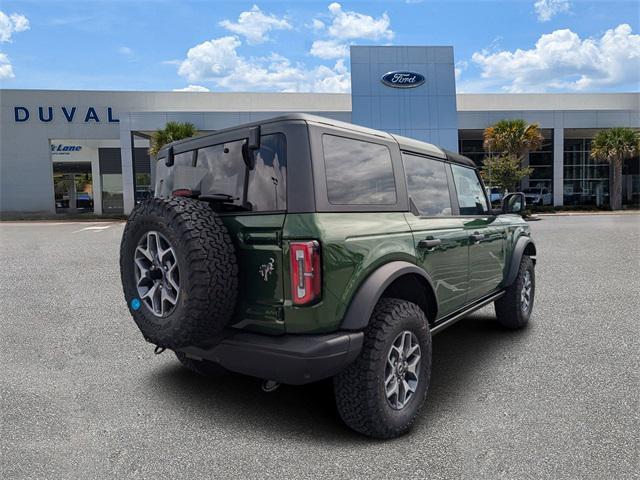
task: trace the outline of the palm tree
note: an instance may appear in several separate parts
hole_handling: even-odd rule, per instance
[[[612,210],[617,210],[622,208],[622,170],[623,162],[639,154],[640,150],[640,133],[625,127],[619,127],[599,131],[592,141],[590,154],[591,158],[608,162],[610,165],[610,206]]]
[[[539,125],[535,123],[529,124],[525,121],[521,119],[499,120],[492,126],[485,129],[483,146],[485,151],[498,153],[518,157],[521,161],[528,152],[538,150],[541,146],[544,139],[539,129]]]
[[[532,169],[522,166],[522,161],[527,154],[540,148],[544,139],[537,123],[529,124],[521,119],[505,119],[498,122],[484,130],[483,139],[483,148],[489,155],[484,159],[483,174],[485,178],[491,184],[500,186],[504,193],[517,185],[525,177],[532,173]]]
[[[167,122],[164,128],[156,131],[152,134],[150,142],[149,154],[153,157],[157,156],[161,148],[165,145],[172,142],[186,138],[196,136],[197,131],[194,125],[189,123],[172,122]]]

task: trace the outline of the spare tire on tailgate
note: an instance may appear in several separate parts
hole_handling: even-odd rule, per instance
[[[226,227],[207,203],[184,197],[151,198],[136,206],[129,218],[123,233],[120,252],[120,269],[124,293],[130,312],[147,341],[162,347],[174,348],[205,343],[207,339],[220,332],[230,321],[236,302],[238,283],[238,269],[232,241]]]

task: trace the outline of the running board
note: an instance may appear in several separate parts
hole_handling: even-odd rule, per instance
[[[448,318],[446,317],[435,324],[435,326],[431,328],[431,334],[434,335],[438,333],[462,319],[471,313],[502,297],[505,293],[503,290],[482,299],[473,304],[462,311],[452,314],[452,316]]]

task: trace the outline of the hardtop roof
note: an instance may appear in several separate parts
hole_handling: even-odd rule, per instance
[[[275,117],[243,124],[219,130],[206,135],[179,140],[163,146],[159,153],[158,158],[164,157],[169,146],[185,145],[196,140],[201,143],[204,138],[211,137],[238,129],[244,129],[264,124],[291,121],[303,121],[310,124],[327,125],[358,133],[377,137],[396,142],[401,150],[443,159],[475,168],[475,164],[468,158],[426,142],[370,128],[325,117],[304,113],[289,113]]]

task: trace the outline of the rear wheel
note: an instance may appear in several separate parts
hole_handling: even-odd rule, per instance
[[[342,420],[352,429],[368,436],[385,439],[397,437],[407,432],[411,427],[424,403],[430,379],[431,361],[431,338],[427,320],[422,310],[415,304],[400,299],[384,298],[379,301],[365,330],[364,344],[358,358],[333,380],[337,407]]]
[[[535,292],[535,273],[533,261],[529,256],[523,255],[516,278],[512,285],[506,289],[505,295],[498,299],[495,303],[496,316],[499,323],[507,328],[516,329],[522,328],[526,326],[530,319],[533,307]]]
[[[159,346],[170,348],[202,344],[222,330],[230,321],[236,302],[238,283],[238,270],[233,243],[226,227],[207,203],[183,197],[150,198],[136,206],[128,219],[123,235],[120,252],[120,266],[123,289],[131,314],[146,339]]]

